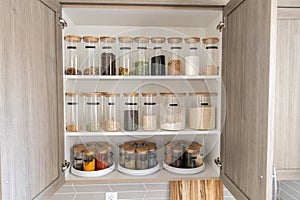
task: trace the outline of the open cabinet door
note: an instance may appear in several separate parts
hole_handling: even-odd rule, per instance
[[[1,96],[0,100],[1,112],[1,122],[0,126],[1,132],[1,173],[2,199],[11,200],[47,199],[47,195],[64,183],[61,168],[63,161],[63,112],[62,67],[61,28],[58,24],[61,7],[57,0],[10,0],[1,2],[0,11],[0,66]]]
[[[225,125],[222,132],[221,155],[222,164],[221,179],[226,186],[238,200],[243,199],[263,200],[272,198],[272,173],[273,157],[272,153],[273,141],[273,106],[274,76],[276,56],[275,50],[276,48],[276,7],[274,0],[231,0],[229,4],[225,6],[224,11],[225,28],[223,30],[223,76],[225,88],[226,102],[226,116]]]

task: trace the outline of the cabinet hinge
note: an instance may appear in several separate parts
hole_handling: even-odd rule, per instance
[[[214,159],[215,164],[222,170],[222,167],[223,163],[218,156],[216,159]]]
[[[60,25],[62,29],[63,29],[68,26],[67,22],[61,17],[59,17],[59,23],[58,21],[59,27]]]
[[[225,18],[223,18],[223,20],[219,22],[219,23],[216,28],[219,32],[223,32],[222,31],[225,27]]]
[[[70,161],[69,163],[66,159],[63,164],[61,166],[62,173],[63,173],[67,170],[70,165]]]

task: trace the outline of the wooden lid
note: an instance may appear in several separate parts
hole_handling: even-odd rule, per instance
[[[127,92],[122,94],[126,97],[130,97],[134,96],[135,97],[139,95],[139,93],[135,92]]]
[[[128,153],[135,153],[135,148],[133,147],[126,147],[124,150]]]
[[[99,39],[98,37],[94,36],[83,36],[83,41],[89,43],[98,43]]]
[[[66,96],[73,97],[77,95],[81,96],[83,94],[80,92],[66,92],[65,94]]]
[[[138,153],[140,153],[144,154],[148,152],[148,148],[146,147],[142,147],[144,148],[137,148],[136,151]]]
[[[157,93],[155,92],[142,92],[142,96],[157,96]]]
[[[193,146],[188,147],[186,150],[188,153],[195,153],[197,150],[197,148]]]
[[[152,43],[160,44],[165,43],[166,39],[167,38],[161,37],[152,37],[151,40]]]
[[[148,146],[148,151],[153,152],[157,151],[157,147],[155,146]]]
[[[124,143],[126,145],[132,146],[136,144],[135,141],[129,141]]]
[[[115,37],[107,36],[101,36],[100,38],[101,42],[108,43],[115,43],[116,42],[116,38]]]
[[[130,145],[124,144],[120,145],[119,144],[119,149],[124,149],[130,147]]]
[[[106,142],[98,142],[98,144],[97,142],[98,146],[106,146],[110,143]]]
[[[122,43],[132,43],[133,42],[133,38],[128,36],[121,36],[123,37],[118,37],[119,42]]]
[[[146,142],[141,140],[139,141],[135,141],[135,144],[140,145],[144,145],[145,143]]]
[[[100,93],[94,92],[86,92],[84,93],[83,94],[83,95],[91,97],[94,96],[99,96],[97,97],[102,96]]]
[[[194,37],[188,37],[184,39],[186,41],[184,42],[188,44],[195,43],[199,43],[200,41],[200,37],[192,36]]]
[[[203,38],[202,40],[204,44],[215,44],[219,42],[219,38],[215,37],[211,37],[213,38]]]
[[[101,147],[97,149],[97,153],[102,154],[106,154],[107,152],[107,148]]]
[[[85,155],[90,156],[95,154],[95,152],[93,151],[85,150],[84,153]]]
[[[134,42],[139,43],[149,43],[149,38],[144,36],[137,36],[139,37],[135,37],[133,38]]]
[[[86,149],[86,147],[82,144],[78,144],[80,145],[74,145],[73,151],[76,153],[80,153],[85,151]]]
[[[108,92],[94,92],[100,95],[101,96],[105,96]]]
[[[108,150],[112,150],[113,149],[113,145],[111,144],[110,143],[107,147]]]
[[[183,39],[180,37],[171,37],[167,39],[168,43],[173,44],[177,44],[181,43]]]
[[[215,92],[195,92],[193,93],[187,93],[191,96],[208,96],[217,95],[217,93]]]
[[[75,43],[81,42],[81,37],[80,36],[72,35],[66,35],[65,37],[64,35],[64,40],[70,42],[77,42]]]
[[[145,145],[148,146],[156,146],[156,143],[154,142],[146,142]]]
[[[121,95],[118,93],[108,93],[104,95],[107,97],[115,97],[113,96],[118,97]]]
[[[175,96],[173,97],[178,96],[184,96],[187,94],[185,93],[175,93],[167,92],[163,92],[159,94],[162,96]]]

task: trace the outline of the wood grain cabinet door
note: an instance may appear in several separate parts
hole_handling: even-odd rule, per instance
[[[47,199],[44,194],[64,182],[60,167],[63,160],[63,102],[62,81],[61,29],[58,25],[58,19],[62,7],[54,0],[7,0],[1,1],[0,12],[0,60],[1,66],[0,73],[1,97],[0,101],[1,111],[1,138],[0,142],[1,148],[1,175],[2,199],[12,200]]]
[[[221,155],[223,166],[221,173],[221,180],[237,199],[244,199],[263,200],[272,198],[272,167],[273,161],[272,148],[273,142],[272,123],[274,123],[274,103],[272,103],[274,93],[274,76],[276,57],[274,50],[276,47],[276,6],[272,0],[233,0],[224,8],[225,26],[223,30],[223,76],[226,93],[226,115],[225,126],[222,132]]]

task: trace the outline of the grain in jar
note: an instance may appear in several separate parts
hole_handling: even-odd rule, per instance
[[[189,125],[191,129],[202,130],[208,130],[215,129],[215,118],[216,110],[212,103],[213,102],[211,97],[215,95],[216,93],[203,92],[199,92],[197,93],[189,93],[190,97],[189,104],[190,105],[189,112]]]
[[[133,75],[132,60],[132,55],[131,57],[132,49],[133,37],[120,37],[118,38],[119,42],[119,59],[118,57],[119,63],[119,75],[123,76],[132,75]]]
[[[82,93],[70,92],[66,92],[65,95],[66,96],[65,101],[66,103],[65,107],[66,111],[66,131],[71,132],[77,132],[82,130],[82,121],[81,117],[82,117],[81,103],[82,97]]]
[[[202,39],[204,46],[205,44],[206,54],[206,60],[207,58],[206,66],[202,71],[203,75],[218,75],[218,71],[220,60],[219,55],[220,53],[218,48],[219,38],[214,37],[212,38],[206,38]]]
[[[135,169],[136,161],[135,152],[135,148],[131,147],[127,147],[126,149],[125,147],[125,165],[124,163],[125,168],[130,169]]]
[[[107,168],[108,166],[108,149],[105,147],[101,147],[97,149],[96,158],[96,170],[102,170]]]
[[[119,98],[120,94],[116,93],[108,93],[107,95],[106,93],[105,105],[106,109],[105,116],[105,127],[106,131],[118,131],[120,130],[119,111]]]
[[[134,131],[138,130],[139,120],[138,101],[138,97],[139,93],[133,92],[126,92],[128,93],[124,93],[125,100],[124,111],[124,130],[129,131]]]
[[[143,104],[142,105],[142,126],[143,130],[148,131],[153,131],[157,129],[157,108],[156,104],[157,100],[156,95],[157,97],[157,93],[153,92],[143,92],[142,95]]]
[[[148,167],[148,149],[147,147],[143,147],[141,148],[137,148],[136,151],[136,169],[139,170],[147,169]]]
[[[166,130],[181,130],[185,128],[185,98],[186,94],[184,93],[160,93],[161,97],[161,102],[160,121],[160,125],[161,129]]]
[[[199,75],[200,71],[200,54],[199,50],[200,46],[199,47],[200,38],[198,37],[186,37],[185,40],[186,45],[188,48],[188,53],[186,57],[185,55],[185,75],[191,76],[195,76]]]
[[[99,59],[97,51],[99,38],[95,36],[84,36],[83,39],[84,42],[83,61],[82,65],[84,68],[83,74],[86,75],[99,75],[99,70],[100,72],[99,65]]]
[[[85,97],[85,108],[86,126],[86,130],[91,132],[100,131],[101,129],[101,107],[102,105],[100,103],[101,98],[101,94],[99,93],[84,93]]]
[[[82,75],[81,65],[80,60],[81,40],[82,39],[80,36],[72,35],[66,35],[64,38],[65,50],[64,61],[65,75]]]
[[[151,58],[151,75],[166,75],[166,68],[165,63],[166,57],[163,52],[163,47],[165,43],[166,39],[167,38],[161,37],[152,37],[151,40],[153,47],[154,54]]]
[[[115,46],[116,38],[108,36],[102,36],[104,37],[100,37],[101,43],[100,42],[101,48],[101,75],[116,75],[116,56],[115,54],[116,50]]]
[[[86,150],[84,151],[83,164],[83,170],[86,171],[95,171],[95,152],[93,151]]]
[[[145,75],[149,75],[149,65],[148,50],[147,52],[149,42],[149,38],[142,36],[138,37],[136,37],[135,36],[134,41],[136,48],[134,64],[135,69],[134,71],[134,75],[138,75],[142,76]]]
[[[168,38],[167,40],[170,46],[170,56],[168,62],[168,75],[182,75],[183,71],[183,67],[182,50],[182,38],[178,37],[170,37],[172,38]]]

